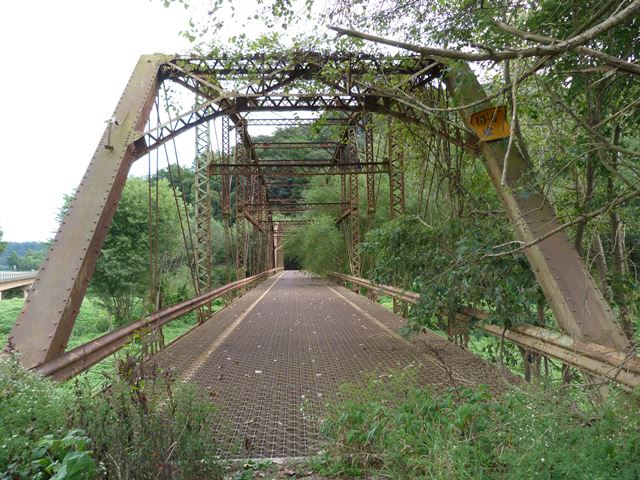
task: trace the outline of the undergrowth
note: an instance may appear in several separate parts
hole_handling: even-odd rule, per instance
[[[322,430],[326,440],[324,450],[314,467],[321,474],[353,477],[461,479],[640,479],[640,419],[637,405],[612,393],[604,403],[593,404],[586,392],[545,391],[532,387],[513,389],[496,398],[483,387],[475,389],[459,388],[439,393],[430,388],[417,387],[411,374],[405,372],[383,380],[375,377],[364,386],[346,386],[345,396],[352,399],[333,406],[323,423]]]
[[[0,358],[0,479],[34,478],[59,480],[63,479],[108,478],[129,479],[222,478],[222,470],[217,458],[214,430],[217,412],[209,398],[192,386],[176,382],[167,375],[159,374],[143,378],[136,363],[125,360],[119,364],[120,377],[109,387],[95,395],[81,382],[76,383],[75,391],[25,371],[14,358]]]

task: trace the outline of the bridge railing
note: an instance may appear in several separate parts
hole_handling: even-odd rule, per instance
[[[37,271],[30,272],[4,271],[0,271],[0,284],[18,280],[35,279],[37,275]]]
[[[152,314],[137,321],[107,333],[85,344],[75,348],[54,359],[37,366],[33,370],[57,380],[66,380],[83,372],[128,344],[142,332],[158,328],[202,306],[235,290],[249,285],[265,278],[282,270],[282,268],[275,268],[250,277],[233,282]]]
[[[509,329],[496,325],[483,323],[490,316],[486,311],[465,307],[455,314],[456,321],[465,323],[492,335],[509,341],[525,349],[560,361],[586,373],[619,383],[624,387],[633,389],[640,385],[640,358],[633,353],[621,352],[595,343],[579,341],[561,333],[533,325],[520,325]],[[346,282],[363,287],[371,291],[386,295],[406,303],[414,305],[418,303],[420,298],[419,294],[386,285],[379,285],[365,279],[335,272],[331,272],[328,276],[338,281]]]

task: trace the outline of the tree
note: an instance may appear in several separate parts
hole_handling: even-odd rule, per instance
[[[18,255],[14,250],[8,256],[7,263],[11,270],[26,271],[38,270],[44,259],[45,255],[45,250],[35,251],[30,249],[22,256]]]
[[[335,226],[335,218],[325,215],[319,215],[304,229],[299,231],[291,239],[287,240],[284,247],[286,254],[296,258],[305,269],[322,275],[333,270],[341,270],[345,268],[346,262],[344,240]]]
[[[129,323],[135,306],[143,301],[150,289],[149,204],[149,187],[146,179],[133,177],[128,179],[99,259],[91,284],[91,291],[101,297],[119,325]],[[157,233],[158,255],[158,285],[171,270],[175,270],[184,263],[182,243],[179,224],[173,194],[168,182],[161,180],[158,185],[158,214]],[[155,191],[152,191],[152,199],[155,199]]]
[[[0,230],[0,255],[6,248],[6,242],[2,242],[3,234],[3,232],[1,228]]]

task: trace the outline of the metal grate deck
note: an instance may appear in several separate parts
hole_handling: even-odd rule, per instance
[[[400,369],[412,365],[417,367],[419,381],[439,389],[457,384],[471,386],[484,383],[494,390],[504,389],[506,379],[498,369],[432,333],[410,343],[394,333],[405,321],[384,308],[344,288],[300,272],[286,271],[266,281],[152,358],[149,362],[165,369],[174,369],[179,377],[209,391],[212,398],[221,408],[223,420],[218,427],[221,457],[300,457],[316,453],[319,447],[317,424],[326,401],[339,400],[339,386],[344,383],[361,381],[371,374],[384,376],[391,369]]]

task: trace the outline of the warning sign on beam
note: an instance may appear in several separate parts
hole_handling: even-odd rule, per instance
[[[499,139],[509,137],[510,133],[510,126],[506,119],[506,106],[498,106],[478,112],[472,114],[470,122],[472,127],[475,131],[481,141],[490,141]]]

